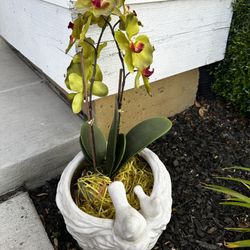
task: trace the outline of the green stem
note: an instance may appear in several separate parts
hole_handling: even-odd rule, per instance
[[[116,26],[115,24],[113,28],[112,25],[106,20],[107,23],[111,31],[111,33],[114,39],[117,49],[119,58],[121,62],[122,68],[122,81],[121,88],[119,85],[118,92],[118,109],[121,109],[122,107],[122,102],[124,90],[125,85],[126,81],[125,82],[126,78],[125,66],[124,62],[123,55],[118,44],[118,43],[115,38],[115,34],[114,27]]]
[[[91,121],[91,117],[89,108],[88,91],[86,80],[84,72],[83,51],[82,53],[81,51],[81,65],[82,77],[84,93],[84,98],[86,105],[87,109],[87,113],[88,121]],[[95,144],[93,144],[94,140],[94,133],[93,126],[91,126],[90,129],[89,133],[90,141],[92,142],[91,145],[92,158],[94,171],[97,172],[96,160],[95,149]]]
[[[90,82],[89,100],[88,105],[88,119],[90,127],[90,136],[92,152],[92,158],[94,171],[97,172],[96,154],[96,150],[95,137],[93,125],[94,120],[93,111],[93,104],[92,100],[93,94],[93,87],[95,79],[97,64],[98,52],[102,37],[106,28],[107,24],[103,27],[98,40],[96,47],[94,47],[95,51],[95,57],[93,67],[93,71],[92,76]]]

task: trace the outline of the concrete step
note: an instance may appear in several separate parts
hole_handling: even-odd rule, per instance
[[[40,185],[46,180],[58,175],[66,165],[80,149],[78,140],[81,123],[81,119],[72,113],[70,107],[51,90],[46,83],[46,81],[39,76],[19,58],[13,50],[0,38],[0,120],[1,120],[0,133],[0,195],[11,191],[23,185],[34,187]]]
[[[50,242],[43,226],[39,217],[31,200],[26,192],[24,193],[20,193],[16,196],[0,204],[0,249],[3,250],[53,250],[52,244]]]

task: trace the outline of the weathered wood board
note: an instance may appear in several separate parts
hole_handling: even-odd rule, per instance
[[[144,25],[142,31],[149,35],[156,49],[154,63],[155,73],[151,76],[151,81],[155,81],[212,63],[223,59],[225,51],[228,34],[232,16],[231,0],[176,0],[172,1],[166,0],[127,0],[137,12],[140,19]],[[65,70],[70,60],[70,56],[65,55],[64,51],[67,45],[69,33],[66,27],[71,17],[70,0],[1,0],[0,5],[0,34],[60,86],[64,88],[64,76]],[[100,63],[103,67],[105,77],[105,81],[110,87],[110,94],[115,93],[117,88],[118,70],[120,66],[116,60],[117,56],[112,43],[104,50]],[[133,79],[128,81],[127,89],[133,87]],[[105,35],[104,40],[112,40],[111,36]],[[92,35],[97,35],[97,31],[94,28]]]

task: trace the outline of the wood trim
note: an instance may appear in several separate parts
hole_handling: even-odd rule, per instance
[[[52,4],[65,8],[69,9],[71,8],[74,1],[75,0],[40,0],[46,2],[47,2],[51,4]],[[156,2],[160,2],[173,1],[171,0],[127,0],[126,3],[127,4],[133,5],[138,4],[152,3]]]
[[[40,0],[51,4],[52,4],[65,8],[69,9],[72,5],[72,1],[68,0]]]

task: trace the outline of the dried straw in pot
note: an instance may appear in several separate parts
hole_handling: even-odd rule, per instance
[[[86,172],[88,173],[84,176],[79,178],[77,182],[77,190],[76,192],[75,201],[78,207],[85,212],[93,216],[103,218],[114,218],[115,214],[115,210],[107,189],[109,184],[112,182],[110,178],[99,173]],[[128,201],[132,207],[138,210],[140,209],[139,202],[133,191],[135,186],[138,185],[142,186],[144,192],[148,195],[150,195],[153,187],[153,175],[150,168],[147,163],[140,156],[134,157],[121,168],[118,173],[114,178],[114,180],[123,182],[126,192]]]

